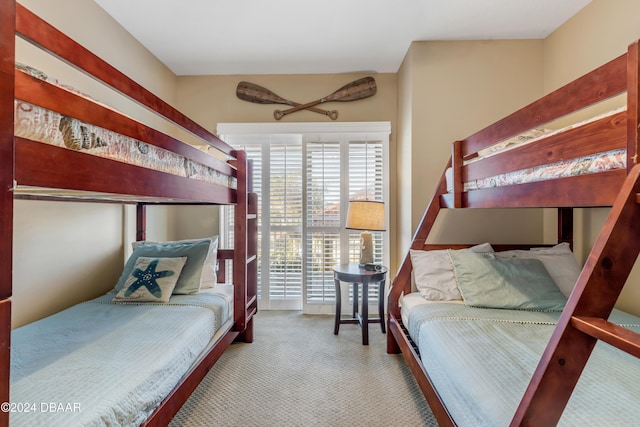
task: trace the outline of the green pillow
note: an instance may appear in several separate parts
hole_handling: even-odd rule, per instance
[[[121,276],[116,284],[115,291],[118,292],[123,288],[125,282],[133,270],[136,260],[140,257],[165,258],[186,257],[187,259],[172,294],[193,294],[199,292],[200,288],[200,283],[204,262],[208,252],[210,240],[198,240],[200,241],[173,243],[144,243],[137,246],[127,261],[125,265]]]
[[[549,311],[562,311],[566,302],[566,298],[559,289],[545,268],[542,262],[536,259],[514,258],[499,258],[492,254],[455,251],[449,251],[455,273],[456,280],[465,304],[472,307]]]

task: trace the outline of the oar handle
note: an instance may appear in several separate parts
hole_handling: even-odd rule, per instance
[[[254,103],[265,104],[284,104],[296,107],[301,104],[283,98],[268,89],[254,83],[242,81],[237,85],[236,94],[239,99]],[[338,112],[334,110],[330,111],[322,109],[309,107],[309,110],[320,114],[329,116],[333,120],[337,119]],[[277,109],[274,115],[278,121],[282,116]]]
[[[307,110],[314,112],[330,117],[332,120],[336,120],[338,116],[338,110],[325,110],[317,108],[312,107],[308,107]],[[291,114],[289,110],[274,110],[274,116],[276,120],[279,120],[287,114]]]
[[[281,111],[278,115],[281,114],[280,118],[285,115],[293,113],[304,109],[308,109],[322,103],[340,101],[339,102],[360,100],[375,95],[377,88],[376,83],[374,78],[369,76],[354,81],[343,86],[331,94],[327,96],[305,104],[300,104],[286,110]]]
[[[317,100],[304,104],[299,104],[293,107],[286,110],[275,110],[280,112],[281,113],[281,117],[285,115],[289,114],[302,110],[307,109],[311,110],[314,106],[324,102],[324,98]]]

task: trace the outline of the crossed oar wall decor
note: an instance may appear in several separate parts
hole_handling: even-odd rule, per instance
[[[377,91],[376,83],[373,77],[365,77],[347,84],[327,96],[305,104],[302,104],[285,99],[277,95],[273,92],[259,85],[253,83],[242,81],[237,86],[236,94],[238,98],[249,102],[263,104],[282,104],[291,106],[293,107],[285,110],[274,110],[274,119],[279,120],[286,115],[305,109],[330,117],[332,120],[336,120],[338,116],[338,111],[334,110],[327,110],[316,108],[316,105],[328,102],[342,102],[353,101],[367,98],[373,96]]]

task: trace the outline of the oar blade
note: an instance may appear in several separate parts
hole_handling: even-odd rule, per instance
[[[358,100],[374,96],[377,90],[377,86],[374,78],[369,76],[354,81],[345,85],[325,98],[323,102],[337,101],[342,102]]]
[[[279,104],[292,105],[292,102],[282,98],[271,91],[259,85],[244,81],[242,81],[237,84],[236,94],[238,98],[249,102],[263,104]]]

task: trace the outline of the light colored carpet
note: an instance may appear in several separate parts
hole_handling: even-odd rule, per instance
[[[287,311],[260,311],[255,320],[255,340],[252,344],[236,343],[226,351],[173,420],[170,426],[364,426],[437,426],[432,414],[410,371],[401,355],[387,355],[386,350],[386,335],[381,332],[379,324],[369,324],[369,346],[363,346],[360,326],[349,324],[341,325],[339,335],[333,335],[333,316],[309,315]]]

